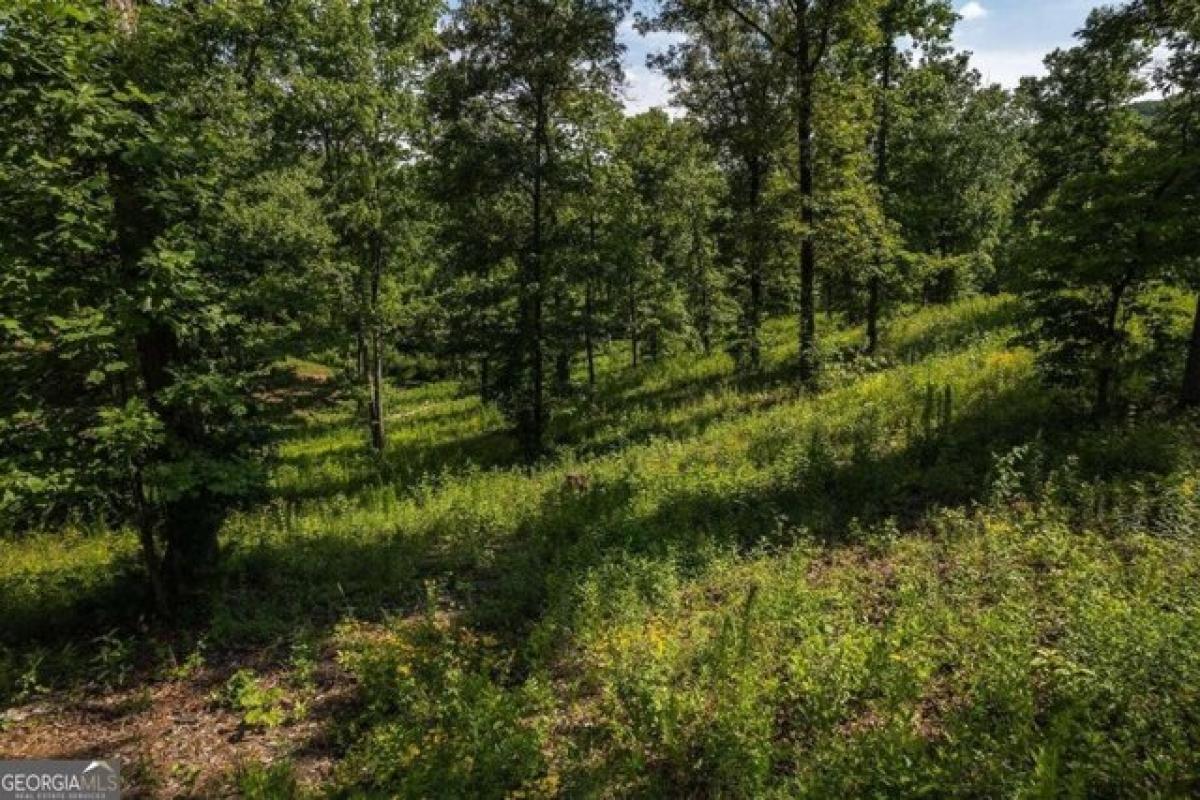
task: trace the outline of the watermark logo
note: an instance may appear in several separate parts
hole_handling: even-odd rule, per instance
[[[46,760],[0,761],[0,800],[120,800],[121,784],[119,759],[84,761]]]

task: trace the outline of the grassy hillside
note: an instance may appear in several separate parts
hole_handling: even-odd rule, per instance
[[[230,665],[225,701],[260,731],[298,725],[306,706],[301,652],[323,654],[352,680],[354,700],[331,716],[329,738],[336,765],[311,790],[346,796],[1184,796],[1200,790],[1200,562],[1196,549],[1198,429],[1193,421],[1147,412],[1101,430],[1070,413],[1036,382],[1031,353],[1013,346],[1015,303],[1001,296],[912,312],[893,322],[879,359],[858,356],[861,331],[828,325],[820,388],[800,393],[792,377],[794,326],[772,324],[763,375],[738,379],[727,356],[687,354],[630,371],[619,351],[604,354],[598,393],[575,397],[552,431],[559,455],[536,469],[525,469],[498,415],[452,383],[395,391],[390,404],[391,443],[384,459],[373,458],[350,405],[331,397],[305,406],[281,432],[269,496],[225,521],[223,566],[211,604],[195,610],[183,636],[132,638],[141,602],[122,577],[138,568],[131,534],[81,529],[0,543],[0,689],[16,705],[51,690],[176,680],[189,658]],[[298,793],[286,751],[275,768],[230,769],[242,793],[270,797]],[[289,677],[268,687],[265,664]]]

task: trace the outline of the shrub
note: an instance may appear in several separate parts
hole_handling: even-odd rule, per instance
[[[341,660],[360,682],[365,711],[352,727],[355,743],[338,770],[343,794],[349,796],[361,791],[394,797],[505,797],[550,783],[543,751],[547,730],[534,719],[545,692],[535,678],[509,686],[513,678],[492,642],[446,620],[431,616],[417,620],[394,622],[383,632],[355,626],[343,629]]]

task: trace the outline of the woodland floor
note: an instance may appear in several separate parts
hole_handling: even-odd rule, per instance
[[[207,601],[170,628],[145,622],[134,540],[128,532],[66,530],[0,545],[0,758],[122,757],[129,797],[468,796],[913,796],[983,792],[1056,796],[1082,786],[1093,796],[1186,796],[1200,788],[1200,696],[1200,557],[1195,546],[1200,492],[1200,432],[1192,420],[1150,409],[1106,430],[1077,421],[1036,382],[1031,353],[1015,346],[1014,304],[1003,296],[908,312],[893,319],[879,359],[861,355],[862,329],[826,322],[821,385],[802,392],[791,374],[796,342],[790,320],[770,323],[762,373],[739,377],[726,354],[685,354],[631,370],[620,347],[602,355],[598,390],[563,399],[552,433],[556,457],[526,470],[499,414],[453,382],[396,389],[389,398],[391,443],[383,459],[368,452],[364,427],[321,366],[303,361],[269,398],[280,415],[268,497],[225,520],[223,569]]]

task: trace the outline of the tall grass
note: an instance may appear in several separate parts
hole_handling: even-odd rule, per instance
[[[883,352],[865,359],[860,328],[827,325],[818,385],[801,390],[791,374],[796,348],[792,321],[769,324],[762,372],[739,376],[726,354],[683,355],[629,370],[619,349],[602,353],[599,387],[567,397],[552,430],[557,452],[535,468],[525,468],[499,414],[450,382],[389,395],[390,448],[382,457],[371,454],[351,404],[309,410],[277,447],[270,501],[231,514],[221,535],[226,557],[210,607],[191,624],[214,647],[269,643],[299,635],[329,637],[362,686],[362,706],[347,723],[346,748],[332,791],[349,796],[1039,796],[1183,795],[1197,790],[1200,682],[1197,427],[1186,419],[1138,418],[1101,430],[1077,418],[1036,382],[1033,354],[1013,346],[1016,304],[1003,296],[905,312],[890,322]],[[0,542],[0,608],[8,625],[0,666],[9,694],[46,682],[53,637],[35,649],[25,637],[47,613],[79,622],[102,607],[116,621],[126,607],[115,599],[135,568],[130,536],[113,534]]]

